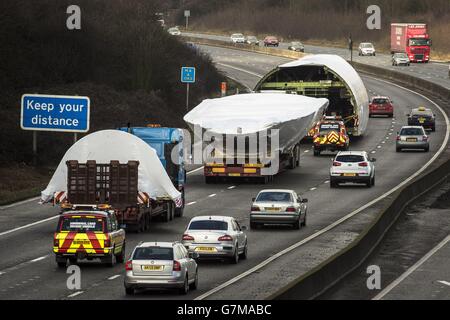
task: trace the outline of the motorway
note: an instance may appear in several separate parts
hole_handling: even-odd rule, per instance
[[[249,257],[237,265],[225,264],[221,262],[201,262],[199,268],[199,289],[182,297],[172,292],[148,291],[139,293],[134,297],[126,297],[123,286],[124,265],[108,268],[92,262],[80,263],[82,274],[82,288],[74,293],[66,288],[67,273],[56,266],[52,252],[52,238],[56,225],[57,208],[39,205],[33,201],[0,210],[0,299],[193,299],[252,268],[278,252],[312,235],[383,194],[417,172],[440,149],[445,137],[446,125],[443,115],[437,109],[437,132],[431,135],[431,153],[395,153],[395,134],[405,122],[411,107],[422,105],[434,108],[428,100],[405,89],[368,77],[362,77],[371,95],[381,94],[388,95],[396,102],[395,119],[375,118],[370,120],[368,131],[365,137],[352,142],[351,150],[368,150],[377,160],[377,185],[372,189],[348,187],[330,191],[328,177],[331,154],[314,159],[309,146],[303,146],[303,155],[300,168],[280,174],[271,185],[263,186],[233,182],[215,185],[205,185],[201,170],[189,173],[186,196],[187,206],[184,217],[168,223],[154,223],[147,233],[127,234],[127,255],[139,241],[168,241],[179,240],[190,218],[199,215],[228,215],[236,217],[240,224],[248,227],[248,216],[251,198],[262,188],[290,188],[309,199],[308,226],[298,231],[282,228],[270,228],[247,232],[249,241]],[[289,60],[254,53],[211,47],[202,47],[212,58],[219,68],[251,89],[259,78],[275,66]],[[227,298],[258,298],[257,293],[250,292],[252,288],[243,288]],[[264,269],[267,275],[263,278],[272,285],[281,279],[270,277],[270,265]],[[344,246],[348,243],[349,238],[340,238],[329,244],[335,247]],[[327,251],[321,242],[316,249],[326,255]],[[16,228],[37,222],[41,222],[22,229]],[[353,237],[352,230],[347,231]]]
[[[434,62],[426,64],[413,64],[409,67],[396,67],[392,66],[391,55],[379,53],[374,57],[367,56],[363,57],[358,57],[358,51],[353,51],[353,60],[356,62],[370,65],[404,73],[416,77],[438,84],[450,90],[449,63],[436,63]],[[318,54],[333,54],[338,55],[350,61],[350,53],[348,49],[332,47],[325,47],[309,45],[305,45],[305,53]],[[188,32],[185,32],[181,35],[190,37],[226,41],[231,42],[230,38],[226,36],[204,34]],[[288,50],[289,44],[290,43],[282,42],[278,48]],[[356,48],[359,44],[355,44]]]

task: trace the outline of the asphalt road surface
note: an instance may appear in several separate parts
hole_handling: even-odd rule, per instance
[[[431,107],[429,101],[420,96],[393,85],[372,78],[362,77],[371,95],[381,94],[390,96],[395,102],[395,119],[379,118],[371,119],[366,136],[351,143],[351,150],[368,150],[377,160],[377,184],[373,189],[350,187],[333,190],[329,188],[328,175],[332,154],[325,154],[319,158],[313,158],[310,146],[303,146],[301,167],[291,171],[287,171],[277,176],[272,184],[264,186],[233,181],[216,185],[205,185],[201,170],[189,174],[186,189],[186,200],[188,204],[184,216],[168,223],[154,223],[148,232],[139,234],[127,233],[127,256],[139,241],[170,241],[179,240],[190,218],[199,215],[228,215],[236,217],[241,225],[249,226],[248,216],[251,199],[261,188],[290,188],[309,199],[308,226],[298,231],[284,228],[270,228],[247,232],[249,241],[249,258],[236,265],[220,262],[199,262],[199,288],[185,296],[178,296],[175,292],[151,291],[138,292],[135,297],[126,297],[123,286],[124,265],[117,265],[109,268],[93,262],[80,263],[82,274],[82,289],[74,292],[67,289],[66,282],[69,275],[57,268],[52,251],[52,239],[56,226],[57,208],[39,205],[33,201],[0,210],[0,299],[187,299],[193,299],[251,268],[272,255],[305,238],[386,192],[413,174],[437,152],[443,142],[446,128],[444,119],[438,110],[434,110],[437,115],[437,132],[431,135],[431,153],[395,153],[395,134],[405,122],[411,106],[425,105]],[[252,88],[260,77],[275,66],[288,60],[253,53],[210,47],[202,47],[224,72]]]

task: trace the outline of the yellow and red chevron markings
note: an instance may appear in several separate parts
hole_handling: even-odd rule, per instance
[[[54,246],[54,253],[66,253],[70,254],[79,253],[98,254],[109,253],[109,249],[105,247],[106,234],[99,232],[88,232],[84,233],[72,232],[60,232],[56,234],[55,239],[58,243],[58,247]]]

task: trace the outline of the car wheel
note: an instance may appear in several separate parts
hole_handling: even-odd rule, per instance
[[[115,263],[114,247],[111,253],[111,254],[106,257],[103,258],[102,261],[105,265],[109,267],[113,267]]]
[[[179,289],[179,293],[183,295],[186,295],[188,293],[189,289],[188,278],[188,274],[186,274],[185,277],[185,279],[183,287]]]
[[[231,264],[238,264],[239,260],[239,255],[237,245],[236,243],[235,247],[235,249],[236,247],[235,252],[233,256],[230,260]]]
[[[57,260],[57,264],[59,268],[65,268],[67,264],[67,261],[66,260],[62,261],[63,260]]]
[[[314,156],[316,157],[320,156],[321,151],[319,150],[314,150]]]
[[[370,178],[366,183],[366,187],[369,188],[373,187],[372,186],[372,178]]]
[[[295,230],[299,230],[300,228],[300,219],[293,224],[293,229]]]
[[[135,293],[135,289],[133,288],[125,288],[126,295],[134,295]]]
[[[397,153],[402,152],[402,149],[400,148],[396,148],[396,152],[399,152]]]
[[[70,259],[69,257],[69,262],[71,265],[75,265],[77,262],[77,258],[75,257],[71,257]]]
[[[301,225],[302,227],[306,227],[307,221],[307,214],[305,211],[305,215],[303,221]]]
[[[330,183],[330,188],[332,188],[333,189],[338,187],[338,184],[334,181],[331,180]]]
[[[240,258],[243,260],[247,259],[248,251],[248,245],[246,241],[246,244],[244,248],[244,251],[241,253]]]
[[[375,186],[375,175],[372,179],[372,186]]]
[[[429,152],[430,150],[430,148],[428,147],[424,149],[425,152]]]
[[[197,268],[194,282],[190,285],[190,289],[192,290],[196,290],[198,287],[198,270]]]
[[[250,222],[250,229],[257,229],[258,225],[258,224],[254,222]]]
[[[432,127],[431,131],[432,129],[432,132],[436,132],[436,127],[434,127],[436,126]]]

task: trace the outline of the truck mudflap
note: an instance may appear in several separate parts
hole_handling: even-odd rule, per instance
[[[55,254],[68,254],[95,255],[99,255],[110,254],[112,250],[111,248],[105,246],[105,241],[107,238],[104,233],[90,232],[83,233],[77,232],[60,232],[55,234],[53,250]]]

